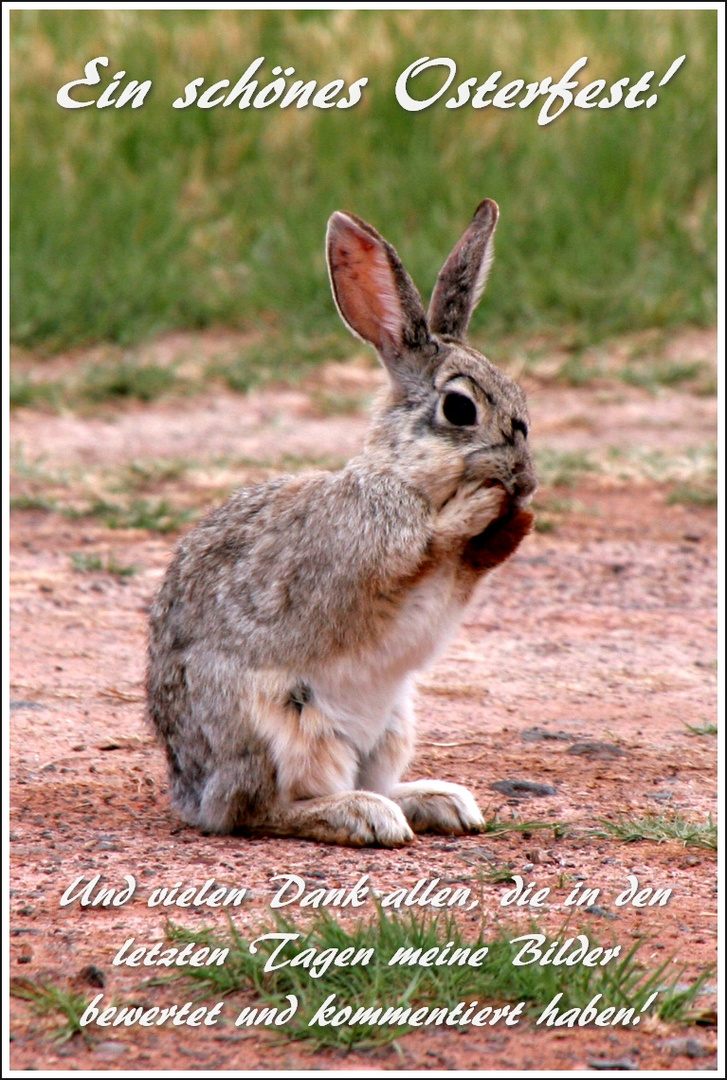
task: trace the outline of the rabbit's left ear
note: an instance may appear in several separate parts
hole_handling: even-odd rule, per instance
[[[327,236],[327,259],[333,295],[341,317],[353,333],[376,348],[385,366],[395,382],[407,382],[421,372],[431,339],[428,331],[426,314],[419,294],[394,249],[374,228],[351,214],[336,211],[329,220]]]
[[[492,200],[486,198],[477,208],[472,222],[448,258],[441,270],[431,299],[428,316],[432,332],[450,337],[458,341],[464,341],[470,318],[479,300],[485,285],[493,256],[493,236],[499,213],[498,205]]]

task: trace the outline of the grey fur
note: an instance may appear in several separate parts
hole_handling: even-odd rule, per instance
[[[530,528],[532,517],[525,507],[536,486],[527,440],[527,412],[521,389],[462,340],[480,282],[498,208],[487,201],[441,271],[433,302],[437,322],[455,333],[430,332],[421,299],[394,250],[369,224],[339,212],[329,222],[328,259],[334,296],[347,326],[375,346],[390,377],[390,388],[376,410],[364,452],[339,472],[283,477],[238,492],[210,514],[181,542],[151,609],[147,687],[149,716],[167,752],[173,800],[184,821],[206,830],[305,837],[335,843],[395,846],[411,841],[414,831],[477,832],[483,821],[472,796],[464,788],[436,780],[399,784],[414,746],[412,675],[440,651],[456,628],[478,577],[507,558]],[[448,420],[445,413],[464,400],[476,419],[465,425]]]
[[[492,262],[494,253],[492,240],[500,210],[494,200],[484,199],[478,207],[471,224],[443,266],[432,294],[429,312],[429,324],[432,331],[463,342],[470,319],[483,291]]]

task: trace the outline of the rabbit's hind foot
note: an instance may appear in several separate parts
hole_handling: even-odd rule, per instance
[[[413,840],[414,835],[401,809],[389,799],[373,792],[354,790],[295,802],[288,805],[274,807],[258,831],[262,834],[310,839],[322,842],[356,847],[375,846],[390,848],[399,847]]]
[[[457,784],[434,780],[421,780],[396,785],[389,793],[391,799],[400,806],[411,828],[416,832],[430,832],[459,835],[482,832],[485,824],[482,814],[474,798],[467,788]]]

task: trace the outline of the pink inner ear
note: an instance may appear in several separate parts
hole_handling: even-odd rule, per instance
[[[377,241],[356,228],[351,222],[338,220],[335,234],[330,237],[329,258],[336,299],[344,319],[357,335],[381,349],[387,339],[397,343],[402,339],[403,313],[393,273],[385,252]]]

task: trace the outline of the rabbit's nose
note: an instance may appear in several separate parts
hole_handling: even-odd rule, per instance
[[[517,466],[513,478],[513,483],[514,493],[521,499],[526,499],[533,495],[537,488],[537,481],[534,470],[530,464]]]

